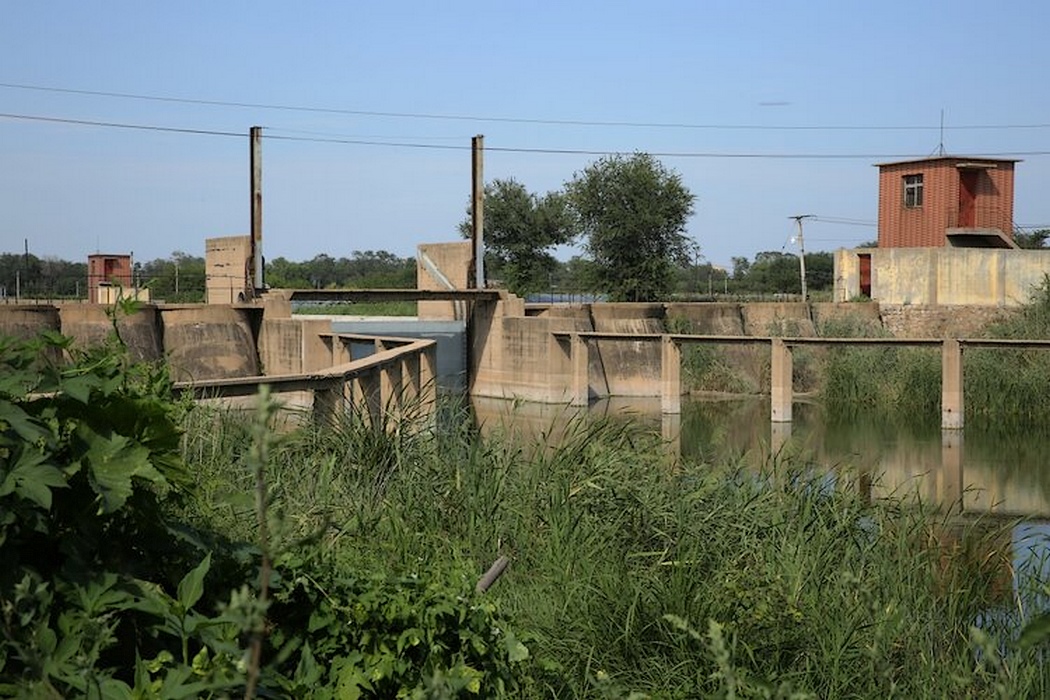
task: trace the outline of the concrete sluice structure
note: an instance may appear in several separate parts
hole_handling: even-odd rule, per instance
[[[256,376],[261,374],[257,345],[247,311],[224,305],[209,305],[200,307],[168,309],[162,312],[164,346],[174,381],[194,381]]]
[[[49,305],[14,305],[0,307],[0,335],[22,338],[32,338],[46,331],[60,331],[61,323],[58,309]]]
[[[325,420],[336,420],[342,412],[359,411],[374,425],[393,425],[390,417],[424,417],[433,409],[435,394],[435,341],[424,339],[381,338],[332,333],[329,321],[291,316],[288,299],[276,294],[260,304],[143,306],[130,315],[117,315],[117,328],[134,361],[167,360],[177,391],[190,393],[199,400],[241,408],[253,407],[261,385],[268,385],[275,400],[287,409]],[[49,330],[73,338],[74,347],[88,348],[105,342],[113,331],[112,306],[74,303],[58,305],[0,305],[0,335],[29,339]],[[351,344],[370,346],[374,351],[366,357],[353,357]],[[52,359],[58,363],[62,358],[57,349]]]
[[[958,340],[952,329],[937,321],[938,334],[920,330],[906,338],[813,337],[840,322],[848,330],[870,325],[884,331],[879,304],[792,303],[591,304],[526,307],[522,299],[501,290],[272,290],[254,304],[151,306],[117,322],[137,359],[166,358],[180,387],[199,396],[250,397],[264,383],[329,414],[334,397],[377,416],[394,397],[420,395],[422,386],[436,383],[433,339],[419,344],[410,338],[380,338],[333,333],[330,319],[291,315],[291,305],[297,294],[376,299],[447,299],[435,306],[465,321],[466,388],[470,395],[557,404],[585,405],[601,397],[660,397],[664,413],[681,412],[682,345],[697,343],[718,346],[754,381],[747,390],[770,395],[773,421],[792,421],[792,349],[805,344],[807,351],[833,352],[836,345],[929,345],[943,348],[942,416],[944,428],[962,428],[962,347],[1007,346],[1021,341]],[[59,330],[83,343],[95,342],[109,332],[111,322],[103,307],[71,303],[55,307],[0,306],[0,330],[23,336],[42,329]],[[896,310],[898,316],[922,315],[923,309]],[[368,357],[354,351],[361,346],[375,345]],[[1022,341],[1026,347],[1050,343],[1046,341]],[[436,315],[423,322],[448,320]]]
[[[137,361],[156,361],[163,357],[160,333],[160,322],[157,308],[153,306],[143,306],[136,313],[129,315],[116,314],[116,329],[127,348],[131,357]],[[79,304],[60,307],[59,313],[61,333],[72,338],[77,345],[83,347],[102,344],[110,337],[114,330],[114,323],[110,307],[94,304]]]

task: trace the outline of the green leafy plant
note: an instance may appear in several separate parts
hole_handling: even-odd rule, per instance
[[[81,351],[66,338],[50,333],[30,342],[0,338],[0,537],[2,636],[0,640],[0,688],[17,695],[127,697],[133,688],[162,688],[168,698],[193,675],[192,696],[227,673],[193,674],[191,658],[221,638],[202,634],[205,627],[230,627],[222,619],[209,619],[193,609],[202,597],[210,555],[178,582],[169,577],[199,556],[167,521],[163,503],[188,498],[190,477],[180,454],[179,406],[173,401],[164,367],[129,364],[116,335],[112,344]],[[163,672],[174,652],[181,652],[181,670],[174,675]],[[227,629],[224,644],[237,637]]]

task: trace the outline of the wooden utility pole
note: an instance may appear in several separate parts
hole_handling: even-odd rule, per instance
[[[472,137],[472,210],[471,229],[472,251],[470,271],[474,288],[484,289],[486,285],[485,281],[483,227],[484,196],[483,161],[483,134]]]
[[[250,129],[250,185],[251,207],[251,233],[250,237],[251,269],[249,284],[249,290],[254,296],[264,288],[262,244],[262,184],[261,127],[253,125]]]
[[[807,285],[805,263],[804,258],[805,254],[803,234],[803,220],[814,216],[812,215],[796,215],[788,218],[795,219],[798,228],[797,239],[800,251],[800,256],[801,296],[803,302],[807,301]]]

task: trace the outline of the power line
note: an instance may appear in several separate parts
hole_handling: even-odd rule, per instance
[[[294,129],[282,127],[266,127],[269,137],[273,138],[276,132],[295,135],[334,138],[361,139],[377,140],[382,139],[390,140],[409,139],[416,141],[463,141],[469,139],[471,135],[463,134],[456,136],[426,136],[422,135],[404,136],[347,134],[319,131]]]
[[[811,160],[832,159],[836,160],[855,159],[921,159],[921,155],[911,154],[862,153],[743,153],[665,151],[644,151],[650,156],[664,158]],[[0,113],[0,119],[6,119],[87,126],[175,133],[234,137],[245,137],[245,132],[185,128],[153,125],[7,113]],[[269,135],[264,134],[263,138],[271,140],[367,146],[441,150],[469,150],[471,146],[397,141]],[[486,152],[493,152],[558,155],[617,156],[630,156],[641,151],[512,147],[486,146]],[[1050,151],[1013,151],[1009,152],[990,152],[969,154],[975,157],[986,157],[1043,156],[1050,155]]]
[[[229,136],[243,137],[245,133],[210,130],[123,123],[32,115],[0,113],[0,118],[7,119],[89,126],[178,133],[200,135]]]
[[[14,83],[0,83],[0,88],[31,91],[157,102],[252,109],[391,118],[432,120],[599,127],[685,129],[704,130],[806,131],[897,131],[1043,129],[1050,128],[1050,123],[940,126],[936,125],[779,125],[666,122],[606,121],[596,120],[510,117],[438,113],[382,111],[281,104],[244,102],[92,90]]]
[[[864,220],[841,217],[825,216],[817,215],[813,217],[813,221],[833,224],[838,225],[848,225],[870,227],[875,227],[878,225],[874,222]]]

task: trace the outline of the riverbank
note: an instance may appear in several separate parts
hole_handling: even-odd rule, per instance
[[[449,571],[480,573],[500,555],[510,557],[510,567],[489,592],[476,599],[463,587],[464,604],[496,606],[505,629],[529,651],[526,659],[519,649],[507,684],[515,697],[698,697],[733,691],[740,697],[768,691],[771,697],[1036,697],[1050,688],[1050,674],[1031,650],[997,654],[1011,628],[975,626],[985,611],[1017,608],[1010,576],[1009,529],[979,520],[961,524],[921,507],[864,499],[847,472],[831,484],[804,465],[781,459],[759,473],[687,459],[669,462],[659,433],[633,422],[572,418],[544,448],[499,430],[483,438],[453,410],[435,433],[373,433],[350,422],[330,431],[292,435],[277,446],[268,467],[275,508],[284,514],[278,551],[308,536],[309,550],[287,549],[292,562],[326,562],[327,578],[308,581],[291,571],[320,601],[332,582],[361,571],[383,571],[395,580],[449,581]],[[241,491],[251,480],[241,457],[249,450],[248,432],[224,421],[219,430],[187,432],[186,454],[207,455],[192,464],[198,483],[211,486],[213,496],[199,511],[209,526],[237,538],[252,539],[255,527],[223,506],[223,493]],[[347,646],[314,658],[321,667],[342,668],[351,652]],[[326,627],[307,637],[311,649],[325,648]],[[345,645],[362,644],[351,628],[341,631]],[[352,596],[332,602],[351,611],[356,604]],[[289,671],[297,661],[294,653],[283,664]]]

